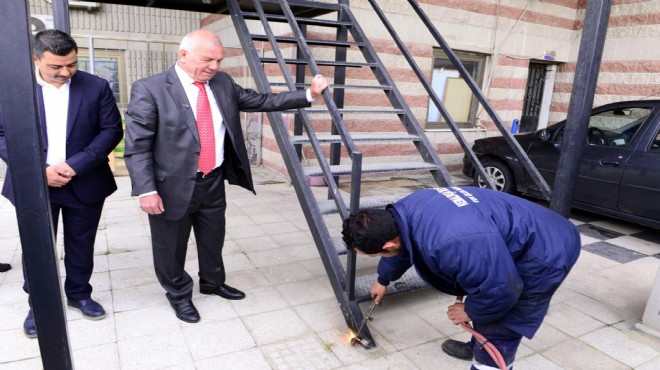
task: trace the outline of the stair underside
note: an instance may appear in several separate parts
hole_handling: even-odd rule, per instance
[[[394,295],[415,291],[429,287],[430,285],[419,276],[414,268],[410,268],[399,280],[390,283],[387,290],[387,296]],[[374,274],[364,275],[357,277],[355,283],[355,297],[358,302],[367,301],[371,299],[370,293],[373,282],[377,280],[378,275],[375,272]]]

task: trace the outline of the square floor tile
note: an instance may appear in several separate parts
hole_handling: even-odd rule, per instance
[[[631,236],[647,241],[658,244],[660,244],[660,231],[654,230],[648,230],[637,233],[631,234]]]
[[[233,370],[237,369],[246,370],[271,370],[272,368],[268,363],[259,349],[254,348],[246,350],[235,352],[211,358],[195,361],[196,369],[199,370]]]
[[[233,301],[231,302],[238,315],[245,316],[281,309],[287,307],[287,303],[277,290],[272,287],[265,287],[261,288],[246,290],[246,298],[242,300]]]
[[[240,319],[233,319],[213,323],[205,325],[201,323],[195,325],[187,326],[183,331],[190,352],[194,360],[214,357],[229,353],[248,349],[254,347],[255,343]]]
[[[101,368],[105,370],[117,370],[121,369],[120,367],[118,347],[117,343],[109,343],[106,344],[74,350],[72,354],[74,365],[76,370],[97,370]]]
[[[621,237],[610,239],[607,242],[615,245],[647,255],[653,255],[660,254],[660,244],[632,236],[627,235]]]
[[[607,327],[581,337],[581,340],[600,351],[606,353],[613,358],[631,367],[635,367],[660,356],[660,352],[638,341],[634,340],[631,334],[616,329],[611,327]]]
[[[115,317],[117,336],[118,341],[133,339],[151,335],[161,332],[176,330],[182,326],[169,304],[162,304],[157,306],[142,308],[115,313]]]
[[[254,315],[241,317],[258,345],[268,344],[290,339],[303,335],[310,329],[299,316],[291,309],[283,309]]]
[[[339,360],[333,353],[330,347],[324,343],[316,335],[311,335],[280,342],[262,347],[262,352],[275,369],[334,369],[342,364]]]
[[[577,339],[575,339],[557,345],[543,352],[543,356],[565,369],[597,369],[620,370],[628,370],[629,367],[615,360],[607,354],[600,352],[592,347]]]
[[[577,337],[605,326],[606,324],[574,308],[562,303],[559,303],[551,306],[543,322],[549,324],[573,337]]]
[[[445,335],[416,316],[407,316],[405,320],[389,319],[377,320],[375,319],[368,325],[372,331],[377,331],[398,349],[410,348],[418,345],[445,337]]]
[[[176,368],[176,365],[191,363],[192,359],[182,329],[172,331],[164,332],[143,337],[120,341],[118,342],[121,370],[146,370],[166,368]]]
[[[591,224],[584,224],[576,226],[581,234],[598,239],[603,240],[618,237],[624,235],[624,234],[614,231],[606,229],[602,227],[595,226]]]
[[[625,263],[636,260],[641,258],[646,257],[646,255],[635,251],[612,244],[607,242],[603,241],[585,245],[581,248],[588,251],[601,256],[620,263]]]

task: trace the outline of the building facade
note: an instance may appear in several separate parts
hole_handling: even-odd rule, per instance
[[[421,6],[464,65],[507,126],[517,126],[519,131],[534,131],[566,118],[572,88],[587,3],[582,0],[418,0]],[[165,70],[175,64],[178,42],[187,32],[202,27],[218,33],[227,49],[223,68],[234,76],[241,85],[249,88],[253,84],[230,16],[69,0],[72,34],[80,46],[80,68],[109,79],[121,111],[125,111],[133,81]],[[613,0],[607,35],[594,103],[600,105],[616,101],[653,98],[660,95],[660,0]],[[405,43],[468,140],[499,134],[492,121],[480,106],[420,20],[404,0],[378,0],[379,4]],[[434,105],[376,15],[367,0],[350,0],[350,7],[389,70],[414,113],[449,169],[457,170],[461,167],[462,149],[443,121]],[[260,114],[245,114],[243,123],[252,162],[279,171],[283,169],[283,161],[266,117]],[[52,3],[48,0],[30,1],[33,31],[52,26]],[[377,106],[380,98],[366,93],[351,99],[356,106]],[[396,123],[379,120],[363,131],[387,131]],[[393,156],[406,158],[407,152],[394,148],[381,154],[383,162]],[[124,174],[121,144],[116,153],[116,174]],[[346,83],[363,83],[365,77],[348,70]],[[331,38],[327,31],[310,27],[308,37]],[[281,35],[290,34],[290,30],[283,25],[277,32]],[[265,41],[261,47],[263,54],[269,54],[269,47]],[[329,51],[320,49],[315,51],[320,58]],[[255,20],[250,26],[258,30],[260,26]],[[327,70],[326,77],[332,77],[332,70]]]
[[[533,131],[563,120],[567,114],[587,4],[585,0],[419,0],[418,2],[486,95],[505,125],[518,127],[518,131]],[[660,0],[613,0],[594,106],[617,101],[656,98],[660,97],[660,51],[656,46],[660,41]],[[436,42],[406,1],[398,0],[377,1],[427,77],[468,140],[500,134],[491,119],[480,106]],[[350,0],[350,7],[389,70],[450,171],[461,167],[462,150],[441,118],[436,108],[401,54],[367,0]],[[225,42],[239,44],[229,16],[213,14],[202,19],[202,26],[219,34]],[[262,163],[269,168],[280,169],[282,161],[272,133],[266,121],[262,133]],[[357,106],[374,106],[380,98],[366,93],[352,100]],[[308,37],[331,39],[334,35],[322,34],[328,30],[310,27]],[[365,83],[364,77],[347,70],[347,83]],[[364,130],[387,131],[389,126],[380,120]],[[406,157],[394,148],[384,156]],[[291,31],[283,27],[278,34],[287,36]],[[320,49],[315,51],[321,59],[328,52]],[[255,21],[252,25],[258,34],[261,26]],[[269,46],[265,41],[262,49],[268,54]]]

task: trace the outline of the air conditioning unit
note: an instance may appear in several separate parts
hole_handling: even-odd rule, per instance
[[[32,14],[30,18],[30,22],[31,30],[32,34],[36,34],[38,32],[48,29],[54,29],[54,19],[52,15],[48,15]]]
[[[98,2],[84,1],[79,1],[71,0],[69,1],[68,2],[69,8],[85,8],[88,10],[96,9],[100,7],[100,3]],[[52,4],[52,0],[48,0],[46,1]]]

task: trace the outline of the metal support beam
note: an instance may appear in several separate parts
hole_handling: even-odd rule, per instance
[[[23,258],[38,335],[42,364],[46,370],[73,369],[69,346],[65,314],[62,301],[58,267],[56,260],[55,245],[43,159],[44,153],[39,122],[34,70],[31,54],[31,36],[27,0],[5,0],[0,15],[0,50],[4,50],[3,61],[9,68],[3,68],[0,72],[0,78],[6,88],[0,90],[0,103],[4,120],[5,133],[15,201]]]
[[[70,35],[70,20],[69,13],[68,0],[52,0],[53,6],[54,27]]]
[[[611,0],[604,0],[600,1],[589,1],[587,7],[575,74],[566,123],[566,132],[565,132],[550,204],[550,208],[565,217],[569,215],[580,166],[580,162],[587,133],[589,120],[602,57],[602,52],[606,36],[611,4]]]

